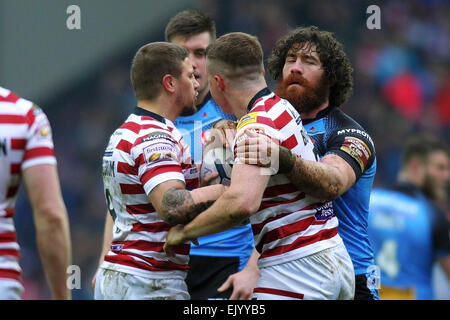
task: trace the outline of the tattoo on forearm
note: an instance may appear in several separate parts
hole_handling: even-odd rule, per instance
[[[160,215],[161,214],[163,219],[170,225],[183,224],[187,223],[193,219],[199,214],[211,206],[214,202],[213,200],[199,203],[195,203],[189,191],[184,189],[180,189],[173,187],[168,189],[164,195],[162,202]]]
[[[293,166],[287,175],[290,181],[300,190],[309,195],[326,200],[333,200],[336,196],[337,198],[341,185],[339,181],[327,167],[318,162],[309,162],[299,159],[295,161]]]

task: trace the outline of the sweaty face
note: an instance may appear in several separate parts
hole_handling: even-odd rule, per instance
[[[197,103],[197,98],[198,94],[199,84],[195,78],[194,69],[189,59],[187,57],[182,64],[182,71],[180,75],[177,79],[179,83],[179,87],[177,89],[177,98],[176,100],[177,104],[181,104],[183,106],[183,110],[188,110],[192,109],[195,110],[195,106]]]
[[[199,84],[199,94],[201,94],[208,90],[208,82],[206,70],[206,49],[211,42],[209,33],[206,30],[205,32],[195,35],[188,37],[176,36],[172,38],[171,42],[185,48],[189,51],[189,59],[194,69],[194,75]]]
[[[287,54],[282,74],[282,79],[277,83],[276,92],[279,96],[286,99],[301,113],[307,113],[313,111],[328,102],[329,87],[326,81],[324,70],[314,46],[301,46],[296,45]]]
[[[431,153],[428,157],[428,162],[425,168],[425,175],[423,185],[423,192],[433,199],[438,200],[444,199],[447,195],[447,185],[449,181],[450,177],[450,160],[446,153],[442,151],[438,151]]]

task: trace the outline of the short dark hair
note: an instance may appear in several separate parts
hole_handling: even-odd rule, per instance
[[[210,34],[211,42],[215,40],[216,36],[216,29],[214,20],[205,14],[197,10],[185,10],[172,17],[166,27],[165,32],[165,40],[170,41],[176,36],[188,37],[202,33],[206,31]]]
[[[314,45],[321,62],[325,73],[326,82],[330,85],[329,102],[330,106],[339,107],[348,100],[352,93],[353,89],[353,80],[352,75],[353,69],[345,52],[341,43],[337,41],[333,33],[325,31],[321,31],[314,25],[309,27],[299,27],[291,31],[277,41],[268,59],[268,68],[271,75],[274,80],[279,81],[282,79],[282,72],[288,52],[295,46],[299,45],[299,49],[307,46]]]
[[[450,157],[450,150],[447,144],[443,141],[434,136],[427,134],[422,134],[420,135],[416,135],[408,139],[405,145],[402,156],[402,166],[407,164],[414,158],[418,158],[423,162],[421,163],[426,163],[430,154],[439,151],[445,152]]]
[[[182,69],[182,64],[189,54],[186,49],[174,44],[166,42],[154,42],[143,46],[138,50],[132,62],[130,74],[131,80],[137,100],[150,100],[156,98],[160,93],[162,83],[162,79],[167,73],[177,78],[180,76]]]
[[[224,35],[220,37],[213,43],[208,46],[206,55],[208,63],[208,70],[219,71],[221,72],[230,79],[236,79],[250,75],[253,73],[262,73],[264,71],[263,56],[263,51],[261,45],[256,37],[242,32],[232,32]]]

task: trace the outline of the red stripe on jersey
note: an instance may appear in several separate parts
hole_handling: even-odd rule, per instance
[[[263,197],[265,198],[272,197],[273,197],[284,194],[291,193],[298,191],[296,187],[293,184],[289,183],[288,184],[278,185],[272,186],[265,189]]]
[[[264,104],[266,112],[269,112],[272,107],[276,104],[281,101],[281,98],[279,96],[275,95],[274,96],[266,100]]]
[[[123,244],[123,250],[132,249],[143,251],[147,251],[164,252],[163,250],[164,242],[151,242],[143,240],[132,240],[130,241],[113,241],[112,243],[113,245],[118,244]],[[175,251],[178,254],[187,255],[189,254],[190,244],[183,244],[176,246]]]
[[[274,120],[274,122],[278,129],[280,130],[283,128],[293,119],[291,115],[286,111],[283,112],[283,113]]]
[[[146,204],[140,204],[130,205],[126,205],[126,211],[131,214],[145,214],[155,212],[155,210],[152,204],[148,203]]]
[[[121,182],[120,186],[122,194],[145,194],[145,190],[144,190],[142,185],[138,184],[122,184]]]
[[[11,149],[14,150],[21,150],[25,149],[26,144],[27,140],[25,139],[19,139],[11,138]]]
[[[304,294],[298,293],[293,292],[284,290],[269,288],[261,287],[257,287],[252,291],[255,293],[262,293],[274,295],[283,296],[289,297],[297,299],[304,299]]]
[[[137,223],[133,224],[131,231],[133,232],[137,232],[142,231],[155,233],[156,232],[167,232],[171,229],[170,225],[164,222],[154,222],[156,223],[151,223],[145,224]]]
[[[180,165],[174,164],[169,164],[167,165],[158,165],[147,171],[142,175],[140,181],[141,179],[142,184],[144,185],[151,179],[161,174],[172,172],[182,173],[182,170]]]
[[[0,268],[0,278],[14,279],[15,280],[20,281],[20,275],[21,275],[19,271],[15,270],[7,269]]]
[[[305,198],[305,194],[303,193],[301,193],[292,199],[283,201],[278,200],[274,201],[265,201],[265,200],[261,202],[260,206],[258,211],[260,211],[267,208],[280,205],[286,204],[301,200]]]
[[[4,217],[6,218],[10,218],[14,215],[15,211],[15,208],[9,208],[4,210],[6,214]],[[0,236],[0,243],[1,241],[1,234]],[[15,241],[15,236],[14,239],[13,241]],[[15,234],[14,231],[13,233]]]
[[[21,98],[12,92],[11,92],[5,97],[0,95],[0,102],[9,102],[13,103],[18,102],[16,101],[20,99]]]
[[[133,255],[118,254],[116,255],[106,255],[104,260],[108,262],[118,264],[132,267],[149,271],[157,271],[180,270],[185,271],[190,267],[187,265],[182,265],[174,263],[170,261],[159,261],[154,259],[146,258],[142,256],[137,256],[141,259],[147,262],[147,263],[135,260],[136,259],[132,258]],[[148,263],[153,263],[149,265]],[[159,267],[154,266],[158,265]]]
[[[257,119],[257,123],[265,124],[266,125],[275,129],[276,129],[276,127],[272,120],[273,119],[271,119],[267,117],[259,116],[258,114]]]
[[[337,227],[329,229],[324,229],[317,233],[309,236],[305,236],[297,238],[294,242],[289,244],[276,247],[272,249],[267,249],[261,254],[260,258],[265,258],[278,255],[300,248],[320,241],[329,239],[333,237],[337,234]]]
[[[123,124],[118,128],[121,129],[126,129],[131,131],[137,134],[138,134],[141,129],[141,125],[137,124],[139,123],[131,122],[127,122]]]
[[[19,251],[15,249],[0,249],[0,256],[12,256],[18,258],[19,258]]]
[[[132,143],[131,143],[127,141],[122,139],[123,140],[120,140],[116,147],[116,149],[128,153],[129,155],[132,147]]]
[[[19,163],[11,163],[10,168],[10,173],[11,175],[15,174],[19,174],[21,171],[21,164]]]
[[[259,251],[261,251],[264,244],[269,243],[278,239],[281,239],[298,232],[302,232],[309,228],[311,225],[324,224],[328,221],[327,220],[321,221],[316,221],[314,216],[308,218],[300,220],[290,224],[281,226],[277,228],[271,230],[264,234],[256,248]]]
[[[117,172],[119,173],[133,175],[138,175],[138,169],[135,167],[131,166],[124,162],[118,162],[117,167]]]
[[[29,128],[30,128],[35,121],[34,107],[32,107],[27,113],[25,117],[26,123],[27,123]]]
[[[295,134],[292,135],[282,143],[282,146],[287,148],[291,150],[297,146],[298,144],[298,142],[295,136]]]
[[[0,234],[0,243],[15,242],[16,242],[16,233],[14,232],[5,232]]]
[[[0,123],[5,124],[25,124],[25,120],[24,116],[18,115],[0,114]]]
[[[47,156],[54,156],[54,152],[52,148],[46,147],[38,147],[32,149],[26,150],[23,160],[25,161],[30,159],[35,158]]]
[[[20,186],[12,186],[8,187],[6,194],[6,198],[12,198],[17,194],[19,187]]]
[[[269,218],[265,220],[261,223],[256,224],[252,224],[251,227],[254,235],[258,235],[266,224],[275,220],[280,219],[287,215],[291,214],[293,212],[285,212]]]

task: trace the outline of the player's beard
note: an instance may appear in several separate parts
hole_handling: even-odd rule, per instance
[[[307,113],[315,110],[327,101],[329,93],[329,89],[324,75],[320,78],[319,82],[315,85],[312,84],[302,76],[298,74],[291,74],[286,78],[278,81],[275,92],[279,96],[289,101],[299,113]],[[301,87],[289,85],[296,81]]]

